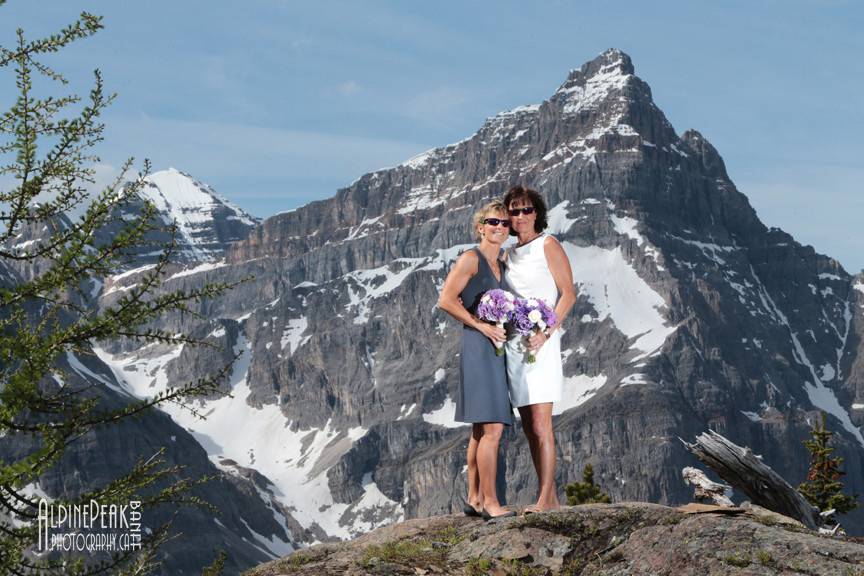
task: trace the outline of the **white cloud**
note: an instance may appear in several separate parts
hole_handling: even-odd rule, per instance
[[[111,185],[118,176],[120,171],[119,168],[112,164],[99,162],[93,166],[94,172],[93,176],[94,182],[87,186],[88,193],[92,194],[101,192]],[[129,178],[134,177],[137,173],[136,167],[132,167],[127,175]]]
[[[361,89],[361,85],[353,80],[349,80],[338,85],[337,90],[341,95],[346,96],[351,96],[358,93]]]
[[[403,110],[404,115],[422,122],[438,127],[448,127],[460,124],[465,107],[472,99],[469,93],[464,90],[446,86],[443,86],[426,91],[420,92],[408,100]]]

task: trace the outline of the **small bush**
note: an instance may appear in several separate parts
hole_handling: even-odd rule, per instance
[[[473,558],[466,564],[465,571],[466,576],[488,576],[493,566],[492,560],[485,558]]]
[[[744,568],[751,564],[751,558],[747,555],[740,553],[734,553],[726,556],[723,559],[724,562],[733,566]]]
[[[565,485],[565,489],[568,505],[576,505],[592,503],[610,503],[611,499],[608,494],[601,491],[599,487],[594,484],[594,475],[592,465],[587,464],[583,472],[583,481],[572,483]]]
[[[756,553],[756,557],[760,564],[764,566],[773,566],[776,562],[772,556],[767,550],[759,549]]]

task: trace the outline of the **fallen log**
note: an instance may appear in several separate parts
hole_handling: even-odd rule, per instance
[[[810,504],[803,495],[792,487],[780,476],[753,454],[749,448],[738,446],[715,431],[710,430],[698,436],[693,444],[681,440],[690,452],[736,489],[748,496],[752,503],[778,513],[798,520],[811,529],[818,529],[823,523],[819,510]]]
[[[712,502],[718,506],[733,507],[733,503],[727,496],[727,491],[731,491],[731,487],[727,485],[718,483],[712,481],[699,469],[692,467],[685,467],[682,471],[682,476],[686,484],[693,485],[695,489],[695,493],[694,497],[696,502],[706,504]]]

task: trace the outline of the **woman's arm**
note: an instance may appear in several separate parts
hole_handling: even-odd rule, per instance
[[[576,302],[576,295],[572,275],[572,270],[567,255],[560,243],[553,236],[548,236],[544,241],[544,251],[550,271],[552,275],[559,293],[559,298],[554,310],[558,321],[545,331],[550,335],[562,325],[564,320]],[[529,338],[528,348],[534,350],[539,349],[548,338],[542,331]]]
[[[561,244],[554,237],[548,236],[544,242],[544,252],[552,275],[559,293],[559,298],[555,308],[557,323],[549,329],[550,334],[560,326],[573,307],[576,301],[576,294],[569,260]]]
[[[468,326],[476,329],[495,342],[503,342],[505,338],[505,331],[492,324],[481,321],[469,313],[465,308],[459,297],[470,279],[477,273],[479,266],[479,261],[475,251],[471,250],[462,254],[457,260],[447,277],[442,288],[437,306],[457,320]]]

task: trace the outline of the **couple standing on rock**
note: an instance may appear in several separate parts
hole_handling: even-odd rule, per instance
[[[552,405],[561,399],[563,379],[559,329],[576,300],[570,264],[563,248],[555,238],[542,232],[547,228],[547,207],[540,193],[517,185],[510,189],[503,199],[489,202],[474,215],[472,226],[481,243],[459,257],[447,277],[440,294],[439,307],[463,323],[460,363],[460,392],[457,397],[456,420],[473,424],[467,452],[468,496],[464,510],[467,515],[482,516],[486,519],[516,515],[501,506],[496,493],[496,482],[498,448],[504,425],[512,425],[512,405],[518,408],[538,479],[539,491],[537,502],[526,508],[526,513],[559,508],[555,480],[556,454],[552,424]],[[508,340],[504,329],[475,317],[480,298],[486,291],[497,288],[508,290],[518,297],[543,299],[554,308],[558,321],[526,340],[516,334]],[[505,251],[501,247],[510,234],[517,237],[517,244]],[[525,347],[537,357],[535,362],[527,363],[523,360]],[[496,346],[505,343],[505,356],[496,356]]]

